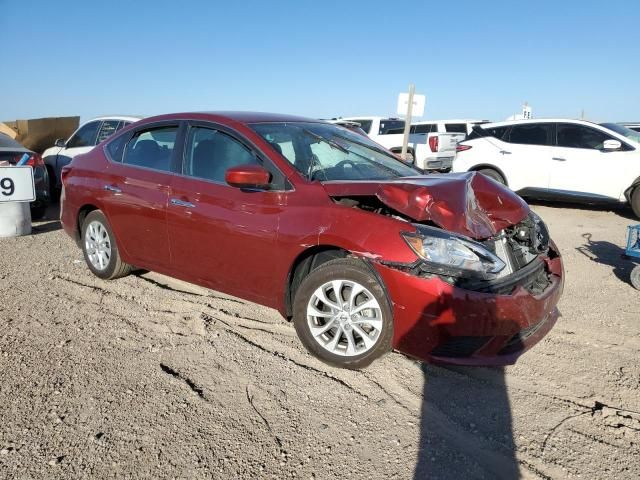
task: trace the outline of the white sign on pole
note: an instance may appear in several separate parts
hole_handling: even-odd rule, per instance
[[[35,188],[33,174],[33,170],[31,166],[11,166],[9,167],[0,167],[0,202],[30,202],[35,200]]]
[[[420,117],[424,115],[425,103],[426,99],[425,95],[414,94],[413,96],[412,117]],[[409,93],[400,93],[398,98],[397,113],[399,115],[403,115],[403,116],[407,114],[409,98]]]

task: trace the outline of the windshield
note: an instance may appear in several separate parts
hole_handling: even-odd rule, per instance
[[[640,132],[637,132],[626,127],[625,126],[613,123],[600,123],[601,126],[613,131],[630,139],[636,142],[640,143]]]
[[[367,138],[335,125],[316,123],[295,122],[293,123],[268,123],[254,124],[250,127],[264,138],[269,144],[307,178],[311,180],[329,181],[336,180],[382,180],[394,178],[421,175],[420,171],[405,164],[388,152]]]

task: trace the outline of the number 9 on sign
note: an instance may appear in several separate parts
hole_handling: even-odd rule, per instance
[[[10,178],[1,178],[0,181],[0,188],[1,192],[0,193],[5,196],[11,196],[14,194],[15,190],[15,186],[14,181]]]

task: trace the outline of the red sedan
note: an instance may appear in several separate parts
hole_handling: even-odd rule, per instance
[[[89,153],[77,157],[63,170],[63,227],[81,246],[89,269],[100,278],[113,279],[128,274],[134,267],[152,270],[275,308],[293,322],[301,341],[311,353],[332,366],[362,368],[392,348],[426,361],[472,365],[502,365],[511,363],[546,334],[558,319],[557,304],[563,288],[563,264],[542,220],[515,194],[491,179],[475,173],[424,176],[370,140],[341,127],[316,120],[272,114],[223,112],[171,114],[145,119],[117,133]]]

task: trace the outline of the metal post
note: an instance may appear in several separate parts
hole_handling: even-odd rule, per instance
[[[403,139],[403,145],[401,153],[401,158],[406,161],[407,159],[408,143],[411,124],[413,103],[413,99],[414,95],[415,87],[413,84],[409,84],[409,89],[408,102],[406,115]]]

